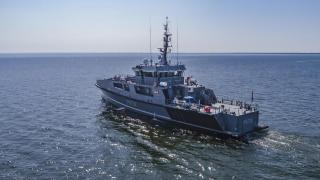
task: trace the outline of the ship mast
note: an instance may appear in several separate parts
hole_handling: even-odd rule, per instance
[[[168,23],[168,17],[166,17],[166,23],[164,25],[164,32],[163,43],[163,47],[161,48],[159,48],[161,56],[159,57],[161,61],[159,62],[163,65],[168,65],[167,54],[171,51],[170,47],[172,47],[170,43],[171,42],[171,38],[172,34],[170,32],[169,34]]]

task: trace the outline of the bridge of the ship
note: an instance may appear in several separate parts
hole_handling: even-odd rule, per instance
[[[131,69],[135,72],[135,76],[134,80],[137,84],[154,85],[159,85],[160,82],[165,82],[168,86],[182,84],[184,83],[184,79],[183,74],[184,70],[186,69],[184,65],[180,64],[172,65],[164,65],[158,64],[146,63],[144,64],[135,66]]]

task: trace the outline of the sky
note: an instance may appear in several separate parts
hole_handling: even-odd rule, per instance
[[[167,15],[169,19],[170,30],[173,35],[172,39],[173,51],[176,51],[177,33],[178,37],[179,52],[214,53],[243,52],[275,52],[316,53],[320,52],[320,0],[160,0],[51,0],[0,0],[0,53],[69,52],[149,52],[149,30],[151,26],[151,47],[153,52],[157,52],[157,48],[162,45],[163,24]]]

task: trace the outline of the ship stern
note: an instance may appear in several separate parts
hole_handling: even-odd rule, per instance
[[[223,130],[232,136],[237,137],[241,137],[249,133],[264,129],[268,127],[260,127],[259,124],[259,111],[255,111],[246,114],[238,115],[227,114],[221,113],[216,115],[215,117],[221,126]]]

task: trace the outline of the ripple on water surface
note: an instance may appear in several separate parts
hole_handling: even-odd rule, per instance
[[[148,123],[135,118],[115,115],[101,100],[101,94],[94,84],[96,79],[103,77],[110,77],[118,73],[127,73],[133,65],[138,64],[144,55],[136,54],[74,54],[70,55],[46,55],[10,57],[0,57],[0,179],[33,179],[95,178],[107,179],[111,178],[126,179],[201,179],[225,179],[320,179],[320,139],[319,107],[320,100],[319,55],[237,55],[201,54],[181,55],[181,61],[187,65],[187,75],[192,75],[209,88],[213,88],[218,97],[231,97],[249,101],[251,89],[255,91],[255,100],[260,106],[261,122],[270,126],[270,130],[262,134],[256,134],[248,144],[232,140],[224,140],[183,130],[166,128]]]

